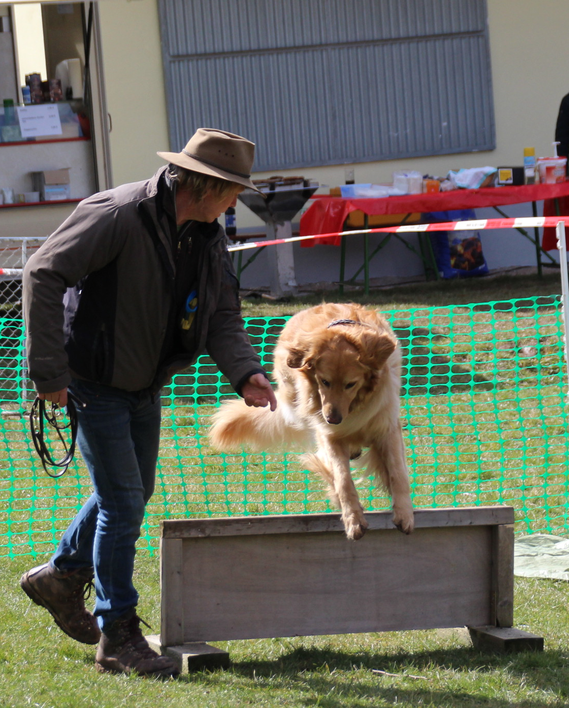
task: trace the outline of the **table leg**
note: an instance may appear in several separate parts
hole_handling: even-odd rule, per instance
[[[539,231],[538,227],[534,227],[534,240],[535,244],[536,254],[537,269],[538,277],[542,278],[542,269],[541,250],[539,242]],[[537,218],[537,206],[535,200],[532,203],[532,216]],[[557,203],[557,200],[554,201]]]
[[[543,253],[553,264],[557,265],[557,263],[553,257],[546,251],[542,249],[539,243],[539,239],[538,235],[533,237],[529,235],[527,231],[520,227],[516,227],[515,230],[533,243],[536,249],[536,252],[539,251],[538,257],[538,269],[540,268],[541,260]],[[505,218],[511,218],[497,206],[493,205],[492,208],[500,215]]]
[[[424,264],[426,281],[435,280],[440,280],[441,276],[437,265],[430,237],[427,233],[421,232],[417,232],[420,254]]]
[[[266,247],[267,246],[259,246],[253,253],[243,265],[243,251],[235,251],[231,253],[232,262],[235,268],[236,275],[239,281],[240,280],[242,272],[255,260]],[[245,240],[238,240],[236,243],[240,244],[245,242]]]
[[[346,247],[346,237],[341,235],[340,270],[339,294],[344,295],[345,271]],[[369,294],[369,234],[364,234],[364,291],[366,295]],[[369,229],[369,218],[367,214],[364,214],[364,229]],[[350,282],[356,278],[357,274],[352,277]]]
[[[369,240],[369,234],[364,234],[364,263],[348,281],[349,283],[353,283],[362,270],[364,270],[364,291],[366,295],[369,294],[370,286],[369,263],[378,251],[385,247],[391,238],[394,237],[400,241],[410,250],[418,255],[423,261],[427,280],[434,279],[438,281],[441,277],[437,266],[431,242],[427,235],[420,232],[418,234],[419,252],[398,234],[388,232],[370,255]],[[339,294],[344,294],[346,245],[345,236],[341,236],[341,241]],[[369,229],[369,216],[364,213],[364,229]],[[399,225],[405,224],[411,214],[409,212],[402,220]]]
[[[243,251],[238,251],[238,260],[237,267],[236,271],[237,279],[240,280],[242,269],[242,257]]]
[[[344,287],[345,267],[346,245],[346,238],[343,234],[341,237],[340,249],[341,247],[340,256],[340,263],[339,294],[342,295],[344,294]]]
[[[254,261],[266,247],[267,246],[260,246],[249,258],[245,263],[245,264],[241,266],[240,272],[243,272],[250,264],[254,262]]]
[[[367,296],[369,293],[369,235],[367,232],[364,236],[364,292]],[[367,214],[365,214],[364,219],[364,229],[369,229],[369,218]]]
[[[353,283],[355,282],[359,274],[364,270],[364,276],[365,274],[366,263],[368,266],[368,274],[367,278],[369,281],[369,264],[375,255],[383,248],[387,245],[392,236],[397,234],[387,233],[372,253],[369,253],[369,241],[364,241],[364,263],[351,277],[348,282]],[[406,214],[405,216],[399,225],[404,225],[411,214]],[[365,228],[369,228],[368,215],[365,215]],[[408,245],[403,239],[399,238],[409,249],[415,252],[413,248]],[[343,282],[343,277],[341,279]]]

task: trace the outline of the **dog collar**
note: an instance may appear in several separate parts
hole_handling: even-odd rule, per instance
[[[328,328],[339,325],[355,325],[366,326],[372,328],[374,327],[364,322],[347,319],[338,319],[330,322],[327,327]]]

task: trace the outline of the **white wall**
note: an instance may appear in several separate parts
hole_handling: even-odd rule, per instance
[[[424,173],[443,175],[450,169],[495,165],[522,164],[524,146],[535,146],[538,156],[550,154],[559,102],[569,88],[564,69],[569,65],[569,1],[559,0],[488,0],[488,5],[497,145],[494,151],[368,163],[354,165],[356,182],[390,183],[392,172],[402,168],[416,169]],[[100,0],[100,11],[108,108],[112,118],[111,149],[114,184],[148,177],[162,162],[154,153],[169,148],[157,4],[157,0]],[[528,265],[535,262],[533,247],[520,244],[520,237],[502,232],[500,237],[503,244],[497,247],[495,237],[488,246],[490,268],[498,268],[513,265]],[[404,247],[391,244],[375,261],[373,275],[419,273],[422,267]],[[309,253],[318,253],[318,271],[322,280],[335,277],[338,256],[331,246],[297,250],[297,274],[301,283],[303,278],[314,279],[315,269],[305,263]],[[305,175],[329,186],[343,184],[345,165],[306,169]],[[239,204],[237,212],[238,227],[260,227],[263,223],[245,207]],[[255,266],[244,273],[244,285],[251,278],[257,282],[266,269],[260,256]],[[509,211],[529,213],[523,206]],[[258,178],[270,173],[257,173]]]
[[[156,155],[156,151],[170,150],[169,145],[158,14],[157,0],[103,0],[98,3],[100,17],[107,106],[111,118],[112,130],[110,136],[113,180],[115,185],[142,179],[151,175],[165,162]]]

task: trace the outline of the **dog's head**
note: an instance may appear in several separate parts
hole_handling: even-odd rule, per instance
[[[340,326],[315,333],[309,345],[304,348],[298,346],[290,349],[287,360],[288,367],[302,371],[309,380],[315,393],[319,395],[322,417],[330,425],[339,425],[373,387],[380,371],[397,346],[396,338],[390,331],[357,325],[355,326]]]

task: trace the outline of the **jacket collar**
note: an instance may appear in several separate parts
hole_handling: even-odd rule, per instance
[[[147,218],[151,219],[155,232],[168,256],[169,270],[173,273],[175,268],[170,235],[170,228],[167,217],[173,218],[175,224],[175,183],[168,179],[166,174],[168,167],[166,166],[160,169],[147,181],[146,194],[138,203],[138,210],[144,212]],[[224,236],[224,231],[216,220],[211,224],[204,224],[208,231],[208,248],[219,242]]]

